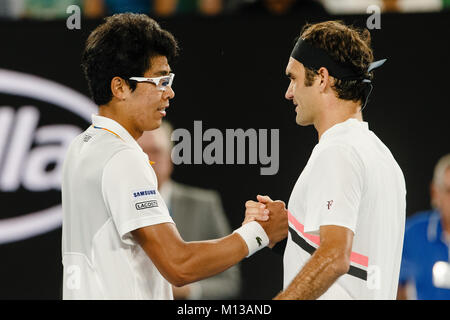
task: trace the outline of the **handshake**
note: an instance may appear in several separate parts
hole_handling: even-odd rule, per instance
[[[288,234],[288,214],[284,202],[279,200],[275,201],[271,200],[270,197],[258,195],[257,197],[257,201],[248,200],[245,204],[246,209],[245,214],[245,218],[241,226],[243,226],[250,222],[255,221],[261,225],[269,239],[268,247],[272,248],[278,242],[286,238]]]

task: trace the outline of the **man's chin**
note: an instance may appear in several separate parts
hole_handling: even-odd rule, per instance
[[[307,119],[303,119],[297,116],[296,119],[296,123],[301,126],[307,126],[312,124],[311,122],[306,120]]]
[[[149,123],[146,127],[145,125],[144,131],[151,131],[157,129],[161,126],[162,122],[162,119],[158,119],[160,120],[156,120],[150,124]]]

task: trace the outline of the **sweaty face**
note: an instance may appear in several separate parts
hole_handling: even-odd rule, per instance
[[[175,94],[171,87],[167,87],[165,91],[161,91],[152,83],[142,82],[137,84],[136,88],[131,94],[128,101],[128,113],[130,122],[133,123],[136,131],[140,132],[152,130],[158,128],[161,124],[162,118],[167,114],[165,109],[169,107],[169,100],[173,98]],[[151,58],[150,69],[146,71],[142,77],[158,77],[168,75],[171,70],[166,57],[162,56],[158,56]]]
[[[304,83],[305,81],[305,69],[303,65],[294,58],[290,57],[289,62],[286,68],[286,74],[290,81],[289,86],[285,94],[285,98],[292,101],[295,107],[295,110],[297,114],[296,119],[297,124],[304,126],[313,124],[316,117],[317,111],[315,107],[315,103],[317,94],[317,89],[315,86],[316,78],[312,86],[307,87]]]

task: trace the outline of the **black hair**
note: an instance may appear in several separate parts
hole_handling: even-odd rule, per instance
[[[87,80],[89,89],[94,102],[98,105],[107,104],[112,98],[112,93],[110,88],[111,80],[117,76],[123,78],[133,91],[136,87],[136,82],[127,80],[133,76],[142,76],[150,67],[150,59],[156,56],[164,56],[168,59],[169,63],[175,59],[179,50],[177,42],[171,33],[162,29],[156,21],[144,14],[122,13],[124,14],[116,14],[106,18],[104,23],[100,25],[89,35],[82,56],[82,69]]]

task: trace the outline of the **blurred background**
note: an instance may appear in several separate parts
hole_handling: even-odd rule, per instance
[[[241,225],[247,200],[263,194],[288,202],[291,191],[317,142],[317,136],[313,127],[296,126],[294,106],[283,97],[289,83],[284,71],[295,40],[304,24],[336,19],[361,27],[374,26],[374,13],[380,13],[378,26],[370,30],[376,60],[387,58],[387,63],[375,72],[374,89],[363,118],[390,149],[404,172],[407,188],[407,216],[430,208],[430,183],[437,160],[450,151],[449,127],[448,76],[450,65],[450,0],[254,0],[19,0],[0,0],[0,202],[0,299],[60,299],[62,275],[61,252],[61,220],[60,175],[66,148],[73,138],[90,125],[90,115],[96,111],[80,68],[80,57],[86,37],[106,16],[120,12],[136,12],[149,14],[178,39],[182,53],[172,67],[176,75],[173,87],[176,95],[167,111],[167,118],[175,129],[184,128],[194,134],[194,121],[201,121],[203,132],[214,127],[225,134],[226,129],[279,129],[279,171],[274,175],[260,175],[261,164],[209,165],[205,164],[175,165],[173,175],[175,181],[197,187],[216,190],[220,196],[229,225],[234,229]],[[283,270],[281,257],[267,248],[241,263],[241,286],[237,299],[270,299],[282,289]]]

